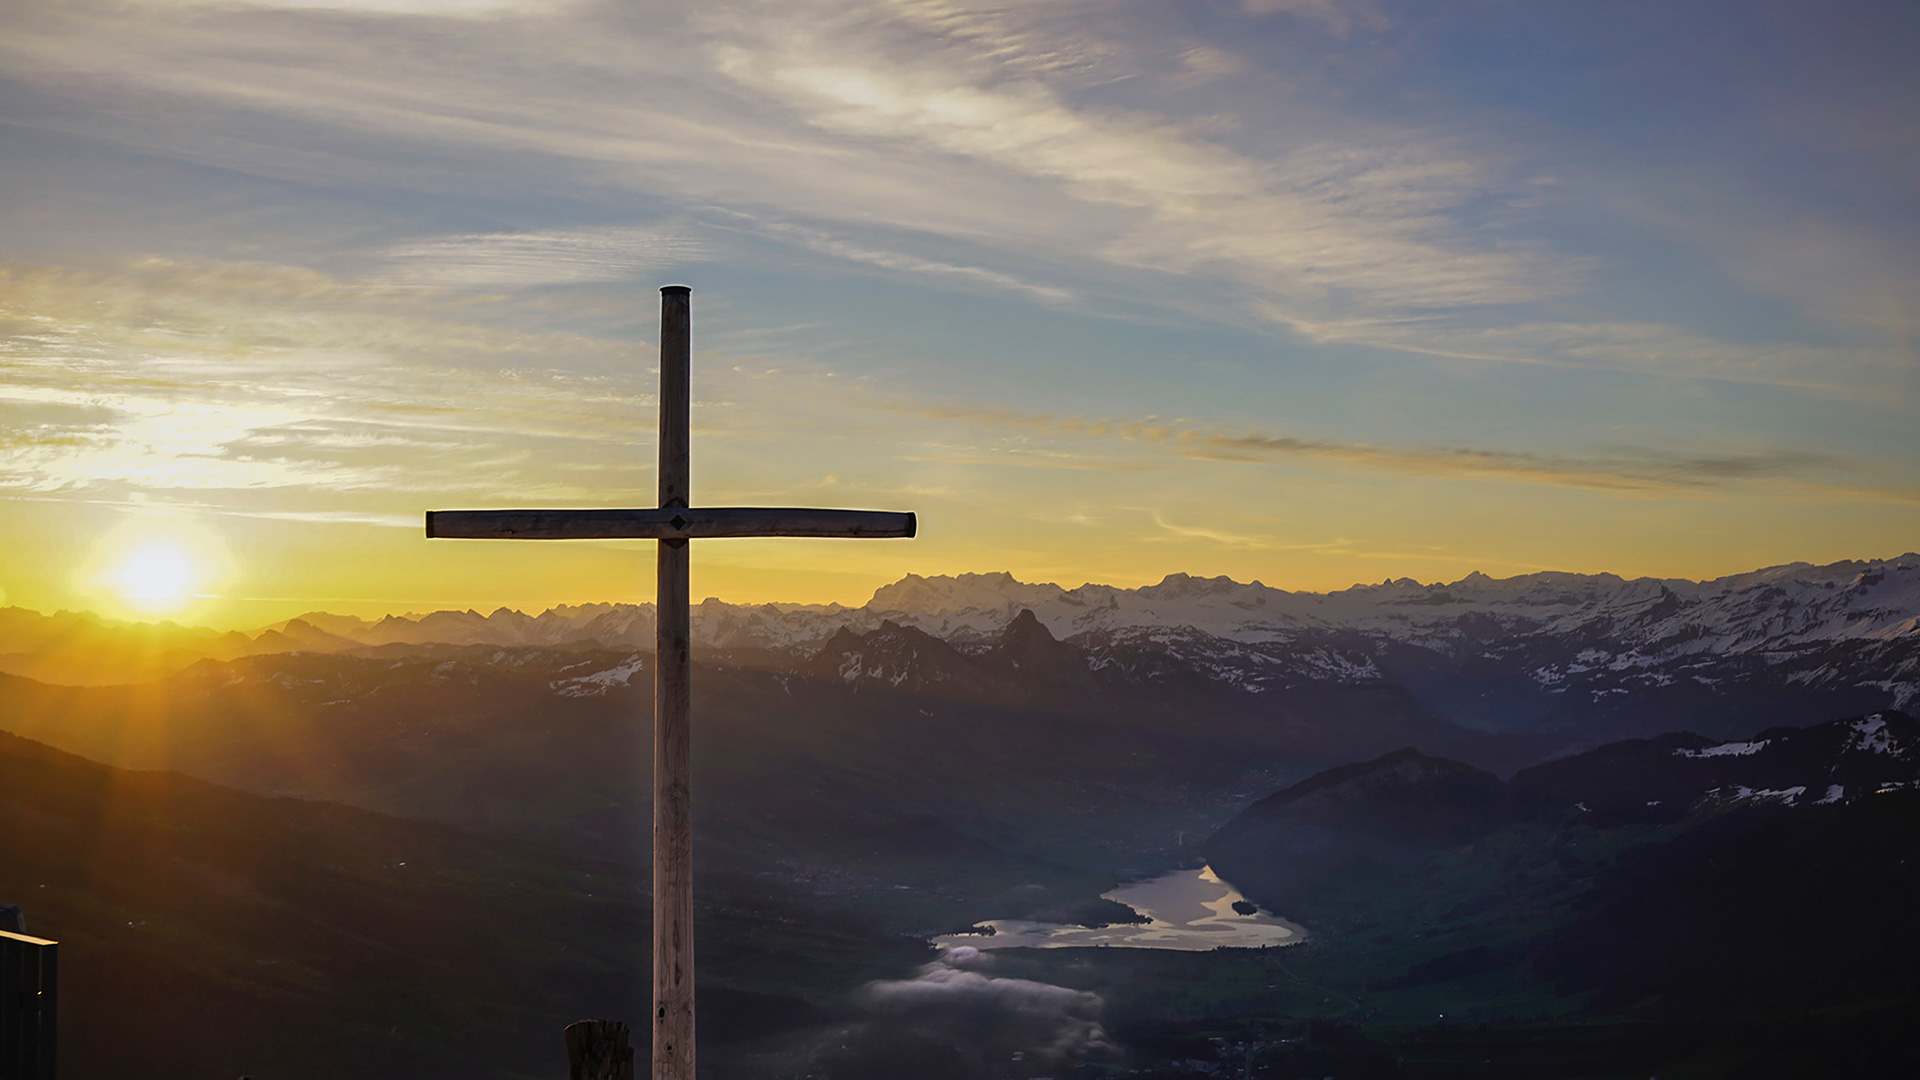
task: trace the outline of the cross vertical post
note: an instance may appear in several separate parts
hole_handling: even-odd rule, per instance
[[[657,542],[656,651],[652,858],[653,920],[653,1011],[652,1074],[655,1080],[694,1080],[694,1034],[690,766],[690,545],[686,539],[663,539]],[[661,510],[690,507],[690,290],[682,285],[662,288],[660,355],[658,503]]]
[[[653,539],[657,544],[655,719],[653,748],[652,841],[652,1074],[653,1080],[695,1080],[695,1049],[691,847],[690,734],[691,647],[689,577],[690,539],[735,537],[910,538],[917,534],[917,519],[911,512],[769,507],[693,507],[690,501],[690,288],[676,285],[661,288],[658,505],[651,508],[462,510],[425,512],[427,538],[580,540]]]

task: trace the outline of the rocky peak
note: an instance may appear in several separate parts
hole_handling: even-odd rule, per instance
[[[995,645],[982,659],[987,665],[1007,667],[1017,682],[1059,690],[1092,690],[1092,679],[1085,657],[1077,648],[1058,640],[1030,609],[1023,608],[1006,626]]]
[[[886,619],[876,628],[862,635],[843,625],[834,632],[806,665],[808,674],[857,686],[875,684],[911,691],[939,685],[943,690],[961,689],[978,681],[974,663],[945,642],[921,630]]]
[[[1038,654],[1054,652],[1061,648],[1060,644],[1044,624],[1040,622],[1031,609],[1022,608],[1002,631],[996,647],[999,651],[1009,654]]]

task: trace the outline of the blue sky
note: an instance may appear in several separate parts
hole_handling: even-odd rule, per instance
[[[418,511],[453,506],[641,504],[651,487],[651,353],[659,283],[696,287],[696,494],[704,500],[915,508],[925,528],[911,545],[741,541],[703,549],[694,587],[732,599],[859,600],[898,574],[1009,569],[1029,579],[1139,583],[1179,569],[1317,590],[1365,580],[1555,569],[1704,577],[1776,562],[1893,555],[1920,545],[1920,424],[1914,424],[1920,12],[1895,3],[1348,3],[1341,0],[988,4],[959,0],[666,4],[416,0],[317,3],[136,1],[0,6],[0,530],[5,598],[28,606],[115,606],[114,568],[151,543],[176,544],[197,568],[192,617],[241,625],[315,606],[363,610],[645,598],[634,545],[427,545]]]

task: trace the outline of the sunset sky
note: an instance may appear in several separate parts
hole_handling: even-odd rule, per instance
[[[1787,561],[1882,557],[1920,548],[1920,64],[1920,6],[1909,2],[1417,2],[1397,0],[921,0],[635,3],[547,0],[4,0],[0,39],[0,603],[249,627],[317,608],[354,613],[651,599],[651,544],[426,541],[420,515],[431,508],[650,504],[658,285],[693,286],[695,501],[916,510],[916,541],[710,541],[694,546],[694,596],[856,603],[900,575],[1007,570],[1026,580],[1141,585],[1174,570],[1318,590],[1403,575],[1428,580],[1551,569],[1703,578]]]

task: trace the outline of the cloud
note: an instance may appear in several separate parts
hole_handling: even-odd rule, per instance
[[[1636,321],[1580,322],[1511,321],[1503,325],[1474,327],[1455,322],[1415,318],[1403,320],[1292,321],[1294,328],[1313,341],[1358,343],[1441,358],[1628,373],[1656,378],[1756,385],[1882,402],[1913,362],[1904,350],[1854,345],[1824,345],[1791,342],[1735,343],[1696,333],[1674,324]],[[1276,320],[1287,317],[1274,310]]]
[[[1148,508],[1148,514],[1158,527],[1175,538],[1208,540],[1227,547],[1267,550],[1325,550],[1330,545],[1320,544],[1303,545],[1282,543],[1269,535],[1253,535],[1197,526],[1183,525],[1168,521],[1160,510]]]
[[[1178,71],[1167,80],[1170,85],[1180,89],[1188,89],[1242,72],[1246,64],[1237,54],[1199,42],[1187,44],[1174,58],[1178,65]]]
[[[1121,440],[1194,459],[1224,462],[1322,461],[1355,468],[1405,474],[1510,480],[1556,486],[1628,492],[1666,493],[1697,492],[1748,482],[1796,481],[1846,497],[1910,503],[1920,494],[1910,489],[1824,484],[1823,479],[1862,471],[1859,463],[1824,452],[1786,448],[1750,449],[1702,449],[1686,447],[1606,447],[1584,455],[1491,449],[1468,446],[1407,446],[1304,437],[1254,430],[1231,431],[1195,420],[1148,417],[1133,419],[1068,416],[943,403],[928,404],[868,401],[868,405],[930,419],[974,423],[1051,436]]]
[[[162,5],[176,7],[249,7],[295,11],[347,12],[371,15],[454,17],[494,16],[513,13],[524,14],[548,14],[561,11],[577,0],[134,0],[133,6]]]
[[[754,23],[755,38],[732,37],[713,46],[718,71],[837,139],[901,154],[937,153],[965,166],[1041,184],[1103,218],[1107,239],[1078,251],[1119,267],[1225,278],[1278,306],[1306,312],[1327,304],[1390,311],[1515,302],[1550,294],[1571,282],[1566,270],[1512,246],[1496,249],[1476,244],[1447,218],[1447,209],[1484,190],[1490,179],[1474,161],[1433,141],[1373,128],[1372,138],[1291,146],[1264,160],[1243,155],[1150,115],[1079,106],[1053,83],[976,70],[978,57],[908,54],[845,27],[822,28],[814,19],[768,13]]]
[[[240,516],[264,519],[325,524],[353,524],[412,530],[420,530],[423,526],[423,516],[418,513],[402,514],[398,513],[386,514],[345,511],[308,511],[261,508],[236,509],[231,507],[207,507],[207,511],[233,516]]]
[[[1096,0],[1032,0],[1020,5],[1010,5],[1001,0],[882,0],[874,4],[816,3],[815,10],[858,12],[862,22],[891,22],[923,36],[923,44],[954,46],[1004,69],[1024,74],[1087,75],[1097,78],[1118,59],[1130,52],[1122,41],[1090,31],[1086,17],[1112,13],[1114,5]]]
[[[331,184],[435,189],[482,170],[510,185],[580,186],[785,223],[788,239],[830,257],[962,288],[988,287],[1059,304],[1116,291],[1217,317],[1244,312],[1322,343],[1356,342],[1414,354],[1633,368],[1649,344],[1673,358],[1665,373],[1790,386],[1883,388],[1913,369],[1911,347],[1824,347],[1739,343],[1626,318],[1542,319],[1543,303],[1590,292],[1597,261],[1534,240],[1511,208],[1548,197],[1500,126],[1468,114],[1444,129],[1392,123],[1305,79],[1253,82],[1259,131],[1234,140],[1202,135],[1218,116],[1183,116],[1176,105],[1097,92],[1142,71],[1192,83],[1229,75],[1251,51],[1234,40],[1166,39],[1129,7],[1064,0],[1008,5],[997,0],[727,0],[655,11],[643,30],[615,5],[465,0],[328,0],[323,4],[117,4],[80,2],[21,10],[0,47],[9,78],[88,105],[89,124],[152,153]],[[1897,239],[1843,243],[1794,214],[1739,212],[1734,244],[1708,205],[1666,211],[1696,243],[1730,248],[1729,266],[1759,286],[1820,306],[1838,327],[1868,325],[1911,337],[1912,275],[1900,270]],[[387,250],[396,280],[462,287],[605,281],[702,253],[690,238],[667,231],[575,229],[456,235]],[[1386,22],[1368,0],[1245,0],[1252,14],[1286,13],[1340,34]],[[1605,191],[1565,189],[1562,200],[1605,203]]]
[[[328,10],[78,3],[24,12],[0,48],[11,77],[48,92],[114,103],[93,115],[137,118],[110,133],[154,153],[346,185],[442,186],[479,168],[510,183],[610,190],[679,206],[682,216],[762,223],[756,230],[831,258],[908,276],[929,287],[990,288],[1056,305],[1102,297],[1188,308],[1206,317],[1249,316],[1323,344],[1358,343],[1415,355],[1656,371],[1676,376],[1877,394],[1912,370],[1911,348],[1739,342],[1632,318],[1542,319],[1547,302],[1590,294],[1599,261],[1534,240],[1511,208],[1553,196],[1489,130],[1420,128],[1350,113],[1308,84],[1259,82],[1259,132],[1231,139],[1204,135],[1220,118],[1095,92],[1141,71],[1187,85],[1227,76],[1245,64],[1236,42],[1148,35],[1129,9],[1064,0],[1014,6],[974,0],[731,0],[657,12],[643,32],[609,5],[487,5],[487,19],[438,19],[423,0],[400,23],[373,3]],[[619,280],[709,253],[678,226],[626,226],[475,233],[424,239],[378,252],[392,281],[467,289]],[[1839,325],[1911,330],[1911,286],[1883,252],[1876,263],[1811,226],[1756,229],[1739,230],[1765,257],[1732,260],[1754,282],[1820,303]],[[1333,0],[1249,0],[1256,13],[1285,12],[1339,33],[1384,22],[1376,6]],[[1687,232],[1708,239],[1715,215],[1687,206]],[[1593,202],[1602,193],[1565,188],[1557,198]]]
[[[832,235],[822,230],[785,222],[758,221],[746,214],[732,213],[725,216],[743,227],[764,235],[795,242],[812,251],[838,258],[887,270],[946,279],[1022,293],[1050,303],[1063,303],[1075,299],[1075,294],[1067,289],[1028,282],[1013,274],[978,266],[958,264],[870,246]]]
[[[127,5],[84,1],[23,7],[0,46],[9,79],[72,106],[45,121],[168,156],[385,198],[390,191],[462,192],[479,175],[507,190],[645,205],[662,224],[468,231],[353,252],[379,267],[361,279],[239,265],[154,267],[140,276],[167,293],[168,319],[141,321],[142,288],[108,293],[108,309],[16,329],[110,388],[143,378],[281,386],[342,404],[355,392],[373,420],[476,434],[501,421],[518,435],[615,437],[618,406],[560,371],[614,371],[622,344],[583,334],[513,332],[486,306],[529,286],[613,281],[706,256],[716,222],[827,257],[826,268],[875,270],[920,284],[1131,313],[1153,305],[1281,333],[1289,348],[1358,343],[1406,356],[1587,369],[1753,384],[1883,401],[1914,371],[1911,347],[1728,339],[1685,326],[1609,315],[1592,290],[1599,261],[1557,249],[1511,209],[1526,200],[1587,198],[1537,183],[1521,147],[1472,114],[1442,128],[1362,113],[1345,95],[1278,72],[1259,39],[1167,37],[1131,7],[1060,0],[1010,6],[998,0],[728,0],[656,10],[644,25],[615,4],[483,4],[487,18],[439,18],[430,0],[396,5]],[[1700,463],[1649,464],[1630,455],[1568,453],[1548,460],[1462,447],[1314,453],[1371,467],[1644,484],[1712,471]],[[1247,9],[1309,20],[1336,34],[1384,24],[1376,5],[1328,0],[1252,0]],[[1207,110],[1230,88],[1246,103],[1247,131],[1210,128],[1139,73],[1207,83]],[[1894,329],[1910,323],[1908,289],[1862,289],[1808,255],[1781,292],[1821,276]],[[1192,457],[1279,459],[1307,454],[1230,441],[1244,434],[1196,430],[1175,450]],[[429,409],[419,391],[434,375],[492,367],[491,384]],[[1824,234],[1784,228],[1765,246],[1835,250]],[[56,341],[88,318],[124,331]],[[89,353],[150,356],[137,375]],[[1773,458],[1774,477],[1827,467]],[[229,356],[210,362],[226,325],[240,338]],[[82,275],[58,288],[80,305]],[[277,321],[264,313],[282,301],[298,313]],[[1836,322],[1870,317],[1836,305]],[[517,377],[528,408],[508,400]]]
[[[589,465],[600,456],[577,448],[597,443],[624,450],[643,442],[647,401],[635,375],[598,377],[558,367],[602,358],[616,370],[637,346],[565,333],[544,334],[487,327],[469,303],[291,268],[252,264],[193,264],[147,258],[115,269],[87,271],[0,266],[0,438],[7,446],[0,486],[22,491],[133,490],[469,490],[514,479],[526,494],[581,485],[522,475],[550,445],[568,445]]]
[[[1243,0],[1245,11],[1254,15],[1285,13],[1315,24],[1338,37],[1345,38],[1357,25],[1376,30],[1384,29],[1390,24],[1373,0]]]
[[[225,138],[221,116],[275,115],[362,137],[480,155],[517,174],[532,170],[795,222],[831,237],[887,230],[942,237],[1005,263],[1069,264],[1078,274],[1194,275],[1227,286],[1229,303],[1255,299],[1296,319],[1518,302],[1558,293],[1578,279],[1579,266],[1511,242],[1482,243],[1458,216],[1502,182],[1496,167],[1465,144],[1379,124],[1321,123],[1250,154],[1198,136],[1175,117],[1078,100],[1083,85],[1114,76],[1102,58],[1121,54],[1126,71],[1141,62],[1141,43],[1102,35],[1085,4],[1050,3],[1033,8],[911,0],[819,3],[715,3],[649,20],[645,35],[607,6],[448,24],[416,18],[399,37],[352,13],[199,11],[191,20],[151,7],[139,18],[82,4],[25,19],[3,54],[18,77],[43,86],[84,85],[129,107],[189,116],[197,131],[148,148],[283,171],[295,166],[265,138]],[[1005,266],[886,254],[895,267],[962,282],[1020,278]],[[1218,45],[1183,41],[1153,62],[1192,74],[1224,72],[1233,61]],[[509,275],[514,266],[573,267],[552,235],[481,262]],[[338,161],[341,180],[406,179],[412,162],[370,161],[361,153]],[[440,273],[458,272],[460,250],[427,251]],[[862,241],[852,259],[899,251],[894,244]],[[323,168],[319,151],[300,147],[299,169]],[[138,124],[118,137],[150,138]]]
[[[890,1022],[915,1026],[945,1036],[987,1060],[1004,1061],[1011,1051],[1020,1051],[1050,1065],[1066,1065],[1117,1051],[1100,1021],[1104,1003],[1098,994],[1031,980],[990,976],[980,969],[990,966],[991,957],[969,946],[959,946],[921,968],[913,979],[870,982],[865,990],[870,1011]]]
[[[1393,447],[1257,433],[1235,434],[1189,429],[1176,432],[1175,443],[1190,456],[1219,461],[1253,461],[1303,457],[1328,459],[1359,466],[1428,475],[1502,477],[1555,485],[1629,491],[1708,488],[1734,481],[1770,479],[1841,463],[1829,456],[1809,451],[1768,451],[1707,453],[1637,448],[1586,457],[1461,447]]]
[[[628,281],[645,273],[705,258],[702,244],[666,227],[607,227],[586,229],[456,235],[389,247],[383,257],[392,268],[387,277],[396,283],[459,287],[523,286]]]
[[[928,444],[912,452],[895,455],[897,460],[955,465],[982,465],[1050,470],[1078,470],[1121,473],[1147,473],[1168,471],[1164,465],[1118,460],[1111,457],[1096,457],[1074,452],[1051,449],[1011,446],[982,448],[942,446],[938,444]]]

